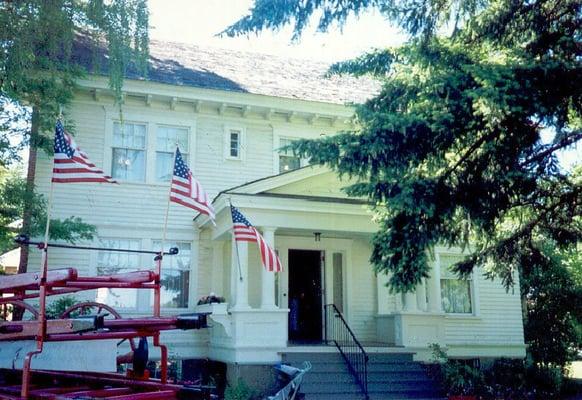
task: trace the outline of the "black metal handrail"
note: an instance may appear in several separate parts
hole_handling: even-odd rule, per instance
[[[338,309],[335,304],[327,304],[325,307],[325,316],[326,320],[325,329],[325,339],[327,343],[333,343],[337,347],[344,359],[350,372],[354,377],[357,383],[360,387],[366,399],[369,399],[368,390],[368,355],[345,320],[342,314]]]

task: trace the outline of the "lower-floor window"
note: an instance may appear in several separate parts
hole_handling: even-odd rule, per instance
[[[99,250],[97,260],[97,275],[108,275],[132,272],[140,269],[140,255],[137,253],[129,253],[106,250]],[[127,308],[136,308],[137,304],[137,290],[133,289],[117,289],[101,288],[97,290],[97,301],[114,307]],[[137,239],[100,238],[100,247],[111,249],[123,249],[140,250],[141,246],[141,240]]]
[[[441,294],[443,311],[446,313],[471,314],[473,312],[472,295],[472,280],[470,277],[466,279],[461,279],[450,270],[452,266],[464,258],[460,256],[450,255],[444,255],[440,254],[441,276]]]
[[[162,270],[162,274],[160,278],[161,288],[161,307],[170,308],[188,308],[191,261],[191,242],[169,242],[164,244],[164,251],[168,251],[172,247],[177,247],[179,251],[177,255],[164,256]],[[152,242],[153,249],[158,250],[161,246],[161,241],[157,241]],[[153,304],[153,295],[150,300],[150,304]]]

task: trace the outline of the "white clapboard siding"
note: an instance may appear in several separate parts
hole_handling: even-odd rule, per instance
[[[375,285],[376,277],[369,262],[370,248],[369,244],[362,240],[354,240],[352,247],[352,270],[348,272],[348,276],[351,281],[348,285],[352,289],[351,299],[349,307],[349,322],[357,337],[364,341],[375,341],[376,333],[376,323],[375,318],[377,305]]]
[[[445,327],[447,343],[453,345],[478,344],[483,345],[487,344],[504,345],[519,345],[524,343],[521,304],[518,284],[514,291],[506,292],[499,279],[493,281],[486,279],[478,270],[476,278],[478,289],[478,314],[473,317],[450,317],[446,319]]]

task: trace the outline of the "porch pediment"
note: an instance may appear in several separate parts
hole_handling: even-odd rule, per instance
[[[336,173],[325,167],[319,166],[308,166],[296,170],[268,177],[247,183],[240,186],[229,189],[221,193],[256,194],[273,194],[280,195],[340,198],[347,199],[348,197],[342,189],[353,182],[346,180],[340,180]]]
[[[315,230],[342,233],[373,233],[378,227],[372,222],[369,204],[364,199],[350,198],[341,189],[350,185],[350,181],[342,180],[330,169],[319,166],[309,166],[303,168],[250,182],[224,191],[218,194],[213,202],[217,217],[217,226],[213,230],[213,238],[221,237],[231,228],[230,211],[229,207],[231,203],[242,211],[256,227],[267,226],[292,232],[303,230],[311,232]],[[209,226],[207,216],[199,216],[195,219],[199,227]]]

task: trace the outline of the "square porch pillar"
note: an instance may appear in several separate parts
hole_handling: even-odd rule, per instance
[[[250,309],[248,298],[248,242],[243,241],[239,242],[235,240],[233,234],[232,241],[232,265],[231,269],[232,273],[232,278],[231,282],[233,283],[235,304],[234,305],[234,309],[238,310],[243,309]]]
[[[411,291],[407,292],[404,295],[404,311],[409,312],[414,312],[418,311],[416,290]]]
[[[275,272],[268,271],[263,267],[261,270],[261,309],[272,310],[278,308],[275,303]],[[274,241],[276,228],[272,227],[263,227],[263,236],[267,244],[274,249],[275,245]]]
[[[428,303],[428,311],[432,313],[442,313],[441,289],[440,276],[440,262],[438,252],[435,256],[435,260],[430,277],[427,281]]]

